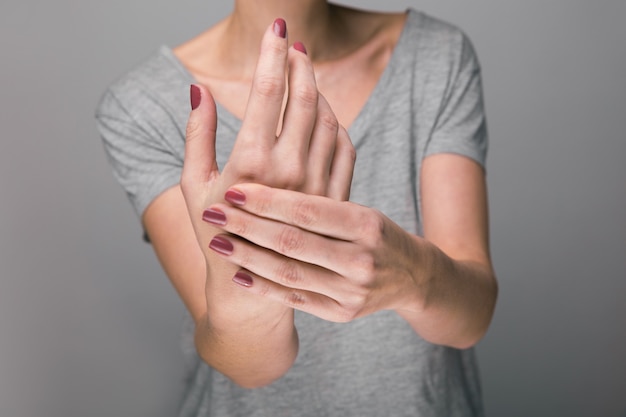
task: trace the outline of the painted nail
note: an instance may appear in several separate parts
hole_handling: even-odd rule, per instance
[[[216,236],[210,241],[209,248],[219,253],[227,256],[232,255],[233,251],[233,246],[231,242],[225,238],[220,236]]]
[[[237,190],[231,189],[232,190],[228,190],[225,194],[225,200],[230,203],[237,206],[242,206],[246,203],[246,199],[245,195],[241,192]]]
[[[196,85],[191,84],[190,89],[190,93],[191,109],[194,110],[198,107],[201,101],[201,92],[200,88]]]
[[[239,285],[240,285],[244,287],[250,287],[253,285],[253,281],[251,276],[241,271],[239,271],[233,276],[232,280]]]
[[[208,209],[203,212],[202,219],[207,222],[213,224],[222,226],[226,224],[226,218],[225,214],[221,211],[216,209]]]
[[[295,49],[307,55],[307,51],[303,43],[298,41],[293,44],[294,49]]]
[[[274,22],[273,27],[274,33],[278,36],[282,38],[286,38],[287,32],[286,24],[285,20],[281,18],[277,18]]]

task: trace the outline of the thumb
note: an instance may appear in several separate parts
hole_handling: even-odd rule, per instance
[[[181,185],[183,192],[191,187],[208,182],[218,174],[218,168],[215,156],[215,142],[217,123],[217,116],[215,102],[208,89],[200,85],[193,84],[190,88],[190,97],[192,110],[189,117],[186,129],[186,136],[184,162],[181,180]]]

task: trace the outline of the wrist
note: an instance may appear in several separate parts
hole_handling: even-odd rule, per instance
[[[406,288],[401,292],[405,295],[396,310],[414,314],[422,314],[433,304],[436,297],[436,290],[438,278],[440,274],[442,260],[438,259],[441,255],[439,250],[431,243],[420,237],[413,235],[409,235],[411,242],[409,251],[406,256],[410,261],[408,262],[409,278]]]
[[[198,354],[202,360],[228,377],[237,384],[245,388],[258,388],[269,384],[283,376],[291,367],[297,356],[299,344],[297,332],[293,324],[293,318],[287,318],[272,326],[267,326],[266,322],[251,320],[245,323],[239,322],[221,322],[212,318],[207,314],[201,320],[196,323],[195,336],[195,344]]]
[[[414,277],[412,304],[405,304],[402,309],[396,310],[414,329],[422,337],[429,342],[463,349],[473,346],[485,333],[491,319],[497,293],[497,286],[491,265],[478,261],[454,259],[434,244],[424,239],[416,238],[420,243],[420,265]]]

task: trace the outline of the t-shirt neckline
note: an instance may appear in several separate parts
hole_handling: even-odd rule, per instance
[[[411,24],[410,20],[417,14],[414,10],[409,8],[406,12],[406,16],[401,33],[392,52],[389,60],[371,93],[347,130],[352,142],[356,146],[364,135],[362,133],[367,131],[368,125],[375,120],[375,113],[380,108],[380,104],[374,104],[383,93],[392,79],[393,72],[397,65],[397,61],[402,54],[402,47],[406,40],[408,29]],[[198,82],[173,52],[172,48],[166,45],[162,45],[159,50],[160,54],[168,59],[190,84]],[[241,128],[242,120],[236,116],[217,101],[215,102],[220,122],[225,123],[237,131]]]

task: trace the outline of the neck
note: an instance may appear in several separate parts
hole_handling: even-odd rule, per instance
[[[296,41],[303,42],[311,59],[322,58],[329,53],[330,46],[334,45],[333,27],[337,19],[333,19],[335,7],[322,0],[236,0],[233,12],[227,19],[224,34],[232,49],[251,57],[255,63],[260,40],[267,27],[277,18],[283,18],[287,23],[288,40],[290,44]]]

